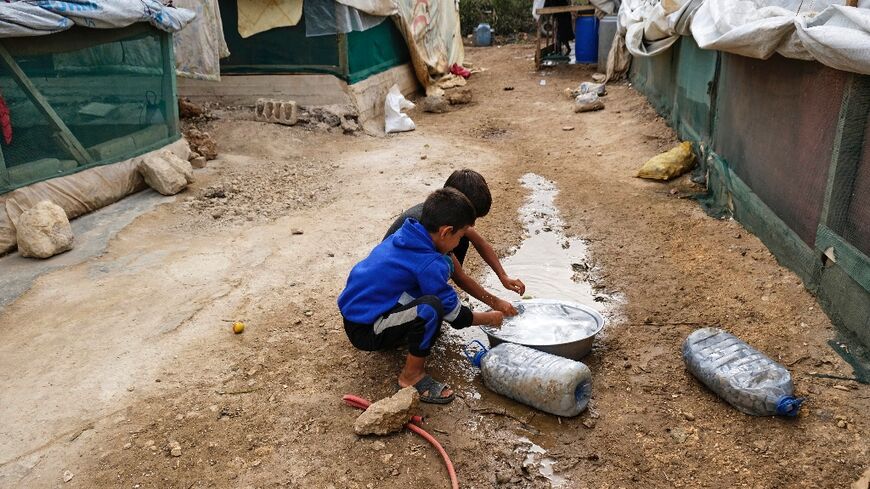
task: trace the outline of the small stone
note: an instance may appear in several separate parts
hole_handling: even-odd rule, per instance
[[[422,160],[425,160],[429,157],[425,154],[424,154],[420,156],[421,161]]]
[[[691,413],[686,412],[686,413],[683,414],[684,418],[688,421],[693,421],[695,420],[695,416]]]
[[[371,446],[372,450],[377,451],[378,451],[382,450],[386,448],[386,446],[384,442],[378,440],[378,441],[373,442]]]
[[[385,454],[381,457],[384,464],[389,464],[393,457],[393,454],[388,453],[386,454]]]
[[[395,477],[396,476],[400,475],[400,473],[398,469],[395,468],[391,470],[391,475]]]
[[[16,236],[19,252],[24,257],[47,258],[72,249],[74,240],[74,236],[69,221],[65,212],[61,207],[48,200],[43,200],[31,208],[24,211],[19,217],[16,225]]]
[[[445,113],[449,111],[449,103],[444,97],[436,96],[428,96],[421,99],[420,106],[424,112],[437,113]]]
[[[123,447],[124,450],[130,449],[132,447],[132,443],[128,442]]]
[[[135,387],[133,386],[129,386],[128,388],[127,386],[127,391],[129,392],[133,392],[135,389]]]
[[[415,387],[406,387],[390,397],[375,402],[358,417],[354,424],[354,431],[359,435],[375,434],[384,435],[399,431],[408,421],[412,412],[417,406],[419,402],[419,395]]]
[[[217,209],[211,213],[211,217],[214,219],[219,219],[224,215],[225,211],[225,209]]]
[[[603,156],[603,153],[601,152],[597,152],[596,155],[600,157],[601,156]]]
[[[304,314],[306,317],[310,317],[313,316],[313,311],[309,310],[306,310],[304,313]]]
[[[304,233],[303,229],[293,228],[291,230],[291,234],[294,235],[303,235]]]
[[[201,169],[207,167],[207,160],[203,155],[198,155],[189,161],[194,169]]]
[[[513,472],[508,470],[500,470],[496,472],[496,484],[506,484],[510,482],[513,476]]]
[[[472,100],[472,94],[471,90],[466,88],[467,89],[460,89],[452,91],[446,95],[447,100],[450,105],[462,105],[470,103]]]
[[[685,429],[679,428],[673,428],[670,433],[671,437],[678,443],[683,443],[688,439],[688,434]]]
[[[844,420],[840,419],[837,423],[837,427],[844,429],[847,428],[848,424]]]
[[[66,483],[72,480],[74,476],[74,475],[71,471],[67,470],[66,469],[63,473],[63,481]]]
[[[762,297],[761,295],[761,300],[764,301],[769,301],[771,297],[764,295]]]
[[[593,429],[596,426],[597,422],[596,420],[591,418],[587,418],[582,421],[583,426],[584,426],[589,429]]]
[[[574,126],[563,126],[562,129],[564,131],[573,131],[575,129]]]
[[[181,446],[179,442],[173,440],[169,442],[169,447],[170,455],[173,457],[180,457],[182,453]]]

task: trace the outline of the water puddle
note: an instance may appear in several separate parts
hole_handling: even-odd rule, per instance
[[[502,260],[502,265],[509,275],[523,281],[526,286],[525,299],[533,298],[571,301],[589,306],[599,311],[604,308],[602,303],[612,300],[608,295],[597,292],[589,278],[593,267],[588,258],[586,244],[579,238],[566,236],[565,225],[554,203],[558,190],[553,182],[537,174],[528,173],[521,178],[520,183],[531,192],[525,203],[518,211],[527,237],[511,255]],[[495,273],[490,269],[481,284],[484,288],[507,300],[518,300],[517,295],[505,290]],[[475,339],[485,340],[486,336],[478,326],[455,332],[461,341],[468,342]],[[487,310],[489,307],[474,299],[469,299],[474,310]]]
[[[554,459],[545,455],[548,452],[542,447],[534,443],[526,437],[520,437],[517,441],[528,446],[526,447],[522,446],[516,450],[521,452],[525,451],[525,457],[522,463],[523,467],[527,469],[536,468],[539,474],[548,480],[552,488],[557,488],[564,487],[567,482],[565,478],[556,474],[553,466],[558,462]]]

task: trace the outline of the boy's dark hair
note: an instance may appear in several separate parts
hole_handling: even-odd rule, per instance
[[[428,232],[436,233],[441,226],[453,226],[454,232],[466,226],[473,226],[476,218],[475,208],[468,198],[459,191],[453,188],[442,188],[431,193],[424,202],[420,222]]]
[[[450,187],[458,190],[467,197],[474,207],[476,213],[476,217],[480,218],[485,216],[489,213],[492,202],[491,194],[488,186],[483,176],[477,172],[469,169],[461,169],[453,172],[448,178],[444,185],[445,188]]]

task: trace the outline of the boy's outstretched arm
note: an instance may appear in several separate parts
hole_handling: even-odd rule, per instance
[[[525,294],[525,286],[521,280],[508,277],[500,262],[496,253],[492,247],[473,227],[469,227],[466,232],[465,235],[473,245],[484,260],[494,271],[505,288],[521,295]]]
[[[508,316],[514,316],[518,312],[512,304],[488,292],[472,278],[466,274],[455,256],[451,255],[454,267],[454,271],[452,277],[454,283],[467,293],[490,307],[495,311],[499,311]]]

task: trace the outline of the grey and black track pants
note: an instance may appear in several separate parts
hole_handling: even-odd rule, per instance
[[[360,324],[344,319],[345,331],[350,341],[356,348],[367,351],[375,351],[391,349],[406,344],[410,354],[420,357],[428,356],[435,341],[439,334],[444,315],[442,303],[436,296],[428,295],[414,300],[406,305],[398,305],[376,320],[374,324]]]

